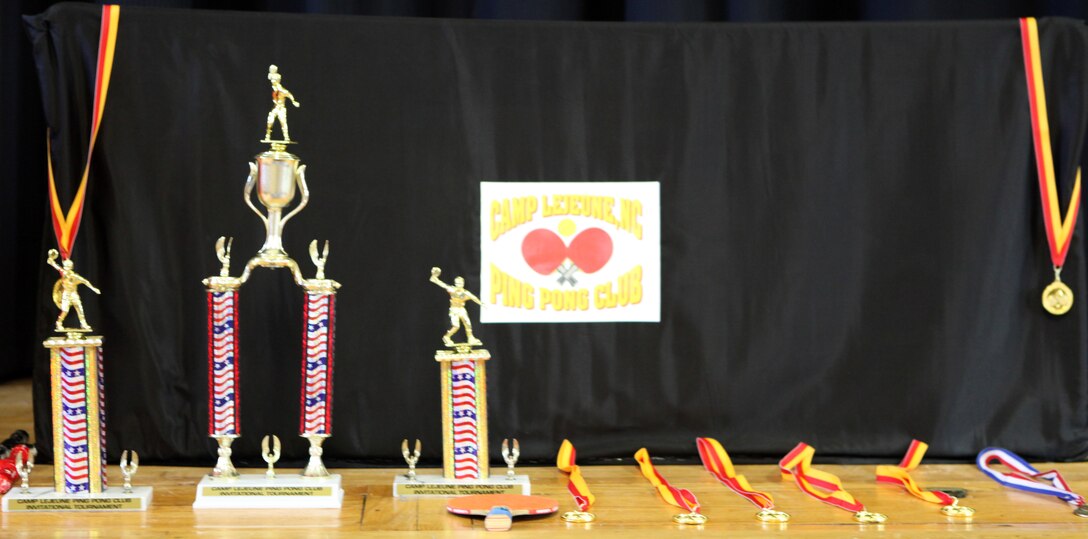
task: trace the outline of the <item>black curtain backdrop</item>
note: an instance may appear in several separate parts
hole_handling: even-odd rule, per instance
[[[334,435],[325,446],[329,465],[395,463],[400,439],[422,437],[427,460],[436,463],[441,447],[437,369],[432,357],[445,323],[446,296],[425,280],[437,264],[478,288],[479,181],[660,181],[662,198],[662,323],[654,324],[483,325],[479,330],[496,359],[488,364],[492,443],[517,436],[528,459],[549,461],[563,436],[573,439],[583,460],[628,456],[643,445],[659,456],[691,457],[695,435],[717,436],[741,460],[779,457],[800,439],[815,445],[822,456],[895,458],[914,436],[931,442],[933,457],[967,459],[986,444],[1001,444],[1032,458],[1073,459],[1088,455],[1088,374],[1083,307],[1060,319],[1042,312],[1037,295],[1051,277],[1035,177],[1017,22],[753,25],[505,22],[254,14],[126,7],[122,13],[114,75],[75,258],[79,270],[106,293],[99,299],[86,294],[90,317],[106,337],[109,454],[136,448],[148,462],[213,464],[213,442],[207,438],[204,278],[218,271],[212,245],[219,235],[235,236],[235,269],[262,241],[261,225],[240,200],[248,160],[258,151],[267,104],[266,65],[276,63],[303,107],[289,112],[296,152],[309,167],[311,205],[287,226],[286,247],[302,262],[310,238],[332,240],[328,274],[346,284],[339,295]],[[301,293],[282,271],[263,270],[242,290],[242,433],[234,454],[241,465],[261,465],[256,442],[266,433],[284,437],[286,461],[302,462],[306,443],[289,435],[297,430]],[[99,18],[97,6],[66,5],[28,20],[59,177],[70,190],[85,154]],[[1079,20],[1043,20],[1040,25],[1056,158],[1065,200],[1084,144],[1086,32]],[[48,455],[49,427],[47,356],[34,342],[37,442]],[[55,312],[46,296],[55,273],[36,264],[34,341],[47,336]],[[1063,277],[1077,291],[1087,290],[1082,242],[1076,241]]]
[[[858,20],[876,21],[1011,18],[1022,16],[1088,18],[1088,4],[1080,0],[845,0],[832,2],[812,0],[138,0],[114,2],[125,6],[270,11],[306,13],[511,20],[625,21],[668,22],[687,21],[723,21],[746,22]],[[41,97],[20,15],[40,13],[55,2],[51,0],[6,0],[0,3],[0,116],[0,159],[5,165],[0,181],[6,195],[0,198],[0,244],[12,262],[0,265],[0,283],[34,283],[39,270],[37,261],[54,240],[42,236],[40,224],[46,222],[44,143],[45,125],[40,105]],[[29,375],[35,350],[41,338],[29,313],[38,307],[38,286],[15,286],[0,313],[0,380]]]
[[[426,457],[435,463],[440,447],[438,369],[432,357],[445,323],[446,295],[426,281],[430,266],[438,265],[478,286],[479,181],[660,181],[662,204],[662,323],[485,325],[479,329],[496,358],[489,365],[492,443],[517,436],[528,459],[549,460],[563,437],[572,439],[585,459],[628,456],[641,445],[661,456],[691,457],[695,435],[716,435],[738,458],[776,458],[802,439],[826,456],[894,458],[913,436],[931,441],[933,457],[967,459],[986,444],[1000,444],[1034,458],[1082,459],[1088,451],[1088,369],[1083,306],[1058,319],[1040,309],[1038,294],[1051,277],[1038,200],[1018,28],[1015,20],[970,23],[798,24],[751,25],[497,22],[312,16],[124,8],[113,77],[75,260],[80,270],[106,293],[88,311],[105,336],[110,456],[134,447],[150,462],[212,464],[214,444],[206,437],[206,317],[201,278],[218,272],[212,245],[218,235],[234,235],[235,268],[260,245],[263,229],[240,198],[248,160],[257,153],[268,102],[267,64],[276,63],[303,106],[290,112],[294,149],[309,166],[311,205],[286,227],[286,247],[300,260],[311,238],[332,240],[328,274],[345,284],[339,296],[334,431],[325,451],[330,465],[395,462],[401,438],[423,438]],[[269,432],[285,437],[287,461],[301,461],[306,444],[297,437],[301,294],[284,271],[262,270],[243,288],[241,308],[242,434],[234,452],[240,464],[260,465],[256,441]],[[99,19],[98,7],[69,5],[28,20],[55,151],[56,172],[70,190],[85,151]],[[1058,171],[1066,198],[1085,138],[1087,34],[1078,20],[1043,20],[1040,25]],[[37,442],[49,446],[47,354],[35,349]],[[1083,245],[1076,243],[1063,276],[1076,291],[1086,291]],[[54,313],[43,284],[38,291],[36,336],[47,335]],[[39,283],[55,276],[41,263]]]

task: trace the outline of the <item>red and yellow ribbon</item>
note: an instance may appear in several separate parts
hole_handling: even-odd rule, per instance
[[[80,225],[85,199],[91,161],[105,106],[111,74],[116,42],[120,11],[120,5],[103,5],[102,10],[101,25],[94,91],[91,132],[86,161],[79,186],[68,210],[64,211],[59,198],[54,178],[50,144],[47,137],[47,154],[50,207],[54,231],[57,239],[59,249],[64,259],[69,258]]]
[[[569,474],[569,479],[567,487],[574,499],[579,511],[587,512],[595,501],[595,497],[590,491],[581,473],[579,466],[575,464],[576,452],[574,447],[569,440],[564,439],[557,455],[557,465],[558,469]]]
[[[1056,271],[1063,266],[1070,246],[1079,208],[1081,184],[1081,170],[1077,168],[1072,193],[1064,217],[1061,212],[1052,152],[1044,86],[1037,24],[1035,18],[1021,18],[1020,23],[1024,62],[1031,117],[1033,138],[1044,219],[1051,258]]]
[[[909,473],[919,466],[928,448],[927,443],[914,439],[911,444],[906,454],[898,466],[886,465],[876,466],[876,482],[900,485],[913,495],[927,502],[943,505],[951,505],[956,503],[956,499],[948,494],[940,491],[925,491],[915,482]]]
[[[774,501],[770,494],[754,490],[743,475],[736,474],[734,467],[727,453],[718,441],[712,438],[697,438],[696,441],[700,457],[706,469],[718,480],[732,490],[762,509],[774,509]]]
[[[648,452],[644,447],[635,453],[634,457],[639,466],[644,477],[649,480],[663,500],[671,505],[679,507],[690,513],[699,513],[701,507],[696,497],[690,490],[671,486],[665,478],[658,473],[652,463]]]
[[[833,474],[813,468],[811,462],[815,451],[814,448],[804,443],[800,443],[779,462],[782,478],[788,480],[793,479],[803,492],[823,502],[855,513],[864,511],[865,507],[843,488],[841,480]]]

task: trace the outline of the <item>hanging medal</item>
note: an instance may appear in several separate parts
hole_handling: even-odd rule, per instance
[[[1042,306],[1053,315],[1063,315],[1071,309],[1075,297],[1069,286],[1061,281],[1061,272],[1067,256],[1076,222],[1079,208],[1081,179],[1080,168],[1076,170],[1072,193],[1065,214],[1061,213],[1050,135],[1043,78],[1037,23],[1034,18],[1021,18],[1020,24],[1027,89],[1029,100],[1034,149],[1043,216],[1055,279],[1042,292]]]

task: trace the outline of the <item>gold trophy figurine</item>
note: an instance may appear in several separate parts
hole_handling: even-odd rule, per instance
[[[483,346],[482,342],[474,336],[471,323],[465,306],[466,302],[470,300],[475,302],[482,307],[482,302],[473,294],[464,288],[464,278],[459,276],[454,279],[454,285],[450,286],[439,279],[442,270],[437,267],[432,267],[430,281],[443,288],[449,293],[450,299],[449,315],[451,326],[442,339],[446,346],[460,349],[463,348],[467,349],[473,346]],[[455,343],[451,338],[463,325],[466,337],[466,343]]]
[[[92,331],[91,327],[86,320],[83,307],[78,292],[78,286],[82,284],[97,294],[101,294],[100,290],[95,287],[83,277],[74,271],[74,264],[70,259],[66,259],[59,265],[55,262],[60,253],[55,249],[49,249],[47,263],[58,271],[61,275],[53,287],[52,298],[55,304],[60,310],[55,326],[55,331],[63,333],[79,333]],[[71,307],[75,308],[80,324],[80,329],[64,327],[64,321],[69,313]]]
[[[300,103],[296,100],[292,93],[282,86],[280,82],[282,78],[276,65],[270,65],[269,70],[268,78],[272,86],[273,108],[268,114],[265,141],[271,141],[271,136],[275,120],[278,119],[283,133],[283,141],[290,142],[286,113],[285,100],[289,98],[295,108],[299,107]]]

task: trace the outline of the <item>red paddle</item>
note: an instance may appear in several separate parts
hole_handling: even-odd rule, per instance
[[[536,496],[505,494],[490,494],[465,496],[451,499],[447,505],[447,510],[452,513],[460,515],[466,515],[485,516],[485,528],[489,531],[505,531],[511,529],[513,517],[517,516],[550,514],[558,511],[558,502],[554,499],[541,496]]]

